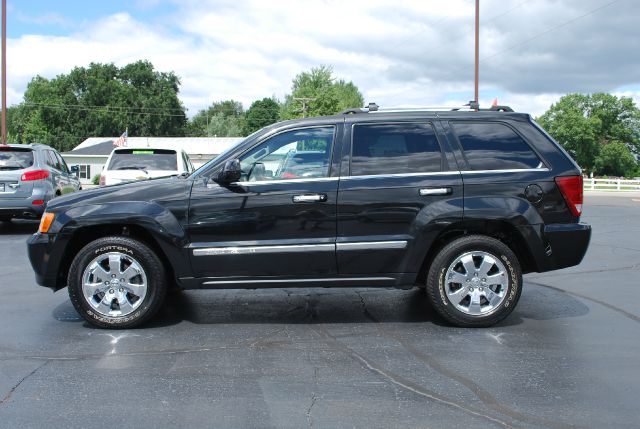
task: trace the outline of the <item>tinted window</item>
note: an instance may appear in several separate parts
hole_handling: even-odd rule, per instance
[[[525,141],[509,127],[503,124],[495,123],[452,123],[453,129],[461,144],[465,156],[471,169],[478,170],[521,169],[542,167],[541,161]]]
[[[435,172],[442,170],[442,154],[433,127],[429,124],[382,124],[378,125],[355,125],[353,133],[353,145],[351,165],[351,176],[366,175]]]
[[[14,170],[27,168],[33,165],[33,153],[31,149],[22,149],[10,147],[8,148],[0,148],[0,170]]]
[[[109,170],[168,170],[177,171],[177,158],[176,151],[172,150],[152,149],[123,149],[115,151],[108,167]]]
[[[241,160],[242,176],[240,181],[286,180],[301,178],[315,178],[328,176],[334,132],[334,126],[308,128],[281,133],[263,142],[243,156]]]

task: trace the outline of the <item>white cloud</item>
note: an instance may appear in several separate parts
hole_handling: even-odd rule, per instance
[[[267,2],[256,0],[184,1],[176,2],[177,13],[168,24],[161,20],[145,23],[143,10],[139,16],[120,13],[91,22],[85,22],[65,36],[28,35],[8,40],[9,104],[19,102],[28,81],[36,74],[50,77],[93,62],[113,62],[120,66],[139,59],[149,59],[158,70],[175,72],[182,78],[181,98],[192,114],[216,100],[234,98],[248,106],[253,100],[274,95],[281,97],[290,90],[291,80],[299,72],[321,64],[333,64],[336,76],[355,81],[368,101],[374,101],[381,105],[435,105],[467,102],[472,96],[473,2],[466,0],[424,2],[420,1],[356,0],[341,2],[332,0]],[[602,2],[591,0],[541,1],[510,3],[488,0],[482,2],[481,81],[481,98],[489,104],[496,94],[501,102],[538,116],[564,93],[575,91],[613,91],[624,86],[637,100],[640,89],[640,61],[632,53],[640,32],[634,21],[640,7],[636,2],[625,0],[568,24],[562,24],[601,6]],[[152,9],[159,0],[137,0],[138,8]],[[557,30],[540,34],[559,25]]]

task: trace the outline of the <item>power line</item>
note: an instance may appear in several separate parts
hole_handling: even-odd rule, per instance
[[[564,27],[601,10],[614,4],[621,0],[614,0],[608,3],[607,3],[578,16],[564,22],[553,27],[549,28],[526,39],[516,44],[510,46],[500,51],[488,56],[484,57],[480,59],[481,62],[495,57],[509,51],[522,46],[526,44],[531,41],[556,30]]]
[[[124,113],[130,115],[142,115],[166,117],[186,117],[186,113],[179,114],[144,112],[129,110],[124,110],[114,109],[109,106],[93,107],[87,107],[79,105],[46,104],[42,103],[23,103],[23,105],[40,107],[52,109],[83,111],[98,111],[118,113]]]
[[[29,102],[25,102],[22,104],[31,105],[54,106],[74,107],[87,108],[103,108],[114,109],[137,110],[150,110],[173,111],[182,111],[182,108],[160,107],[148,107],[126,106],[95,105],[74,104],[62,103],[43,103]]]

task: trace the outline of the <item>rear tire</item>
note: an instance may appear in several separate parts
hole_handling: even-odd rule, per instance
[[[484,235],[471,235],[454,240],[441,249],[434,259],[429,270],[426,287],[428,298],[434,309],[451,324],[461,327],[485,327],[493,325],[507,317],[513,310],[519,299],[522,288],[522,273],[518,259],[511,249],[499,240]]]
[[[80,250],[72,262],[68,276],[68,291],[70,299],[79,314],[89,323],[100,328],[122,329],[140,326],[156,314],[163,304],[167,289],[167,281],[164,268],[158,256],[145,244],[132,238],[112,236],[99,239],[90,243]]]

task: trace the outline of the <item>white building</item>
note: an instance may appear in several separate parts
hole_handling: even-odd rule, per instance
[[[127,137],[127,146],[136,147],[150,147],[166,149],[184,149],[193,164],[197,168],[210,160],[231,146],[243,140],[243,137],[228,137],[224,138],[210,137]],[[79,178],[83,184],[89,184],[94,176],[100,174],[110,153],[116,147],[112,144],[119,137],[92,137],[87,139],[70,152],[66,152],[61,154],[69,166],[79,165]]]

